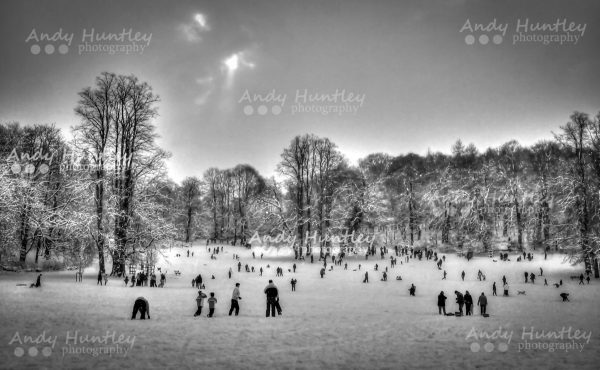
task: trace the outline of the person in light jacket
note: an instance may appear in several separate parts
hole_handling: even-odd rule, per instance
[[[239,310],[239,303],[238,301],[242,299],[240,295],[240,293],[239,289],[240,283],[236,283],[235,287],[233,291],[231,302],[231,306],[229,311],[229,315],[230,317],[235,309],[235,316],[238,316]]]

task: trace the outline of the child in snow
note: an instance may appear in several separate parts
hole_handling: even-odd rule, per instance
[[[207,317],[212,317],[214,316],[215,304],[217,303],[217,299],[213,296],[215,296],[214,292],[211,292],[210,294],[210,298],[208,299],[209,307],[209,313]]]
[[[197,306],[197,310],[195,314],[194,313],[194,317],[201,315],[202,307],[203,309],[204,300],[207,296],[200,290],[199,292],[198,290],[198,297],[196,298]]]

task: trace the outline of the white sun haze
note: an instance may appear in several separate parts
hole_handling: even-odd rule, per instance
[[[224,63],[227,68],[228,73],[233,73],[238,69],[239,65],[239,57],[237,53],[236,53],[225,59],[223,63]]]

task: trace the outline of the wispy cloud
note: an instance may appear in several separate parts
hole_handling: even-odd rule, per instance
[[[193,15],[191,20],[187,22],[180,25],[180,29],[183,35],[187,41],[192,42],[197,42],[202,41],[202,34],[211,30],[206,14],[198,13]]]

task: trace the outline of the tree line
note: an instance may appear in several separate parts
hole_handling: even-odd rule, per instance
[[[106,72],[97,77],[93,86],[81,89],[75,110],[80,122],[72,128],[69,142],[54,125],[20,126],[17,122],[0,124],[0,156],[7,161],[0,174],[0,259],[25,264],[27,255],[35,251],[35,262],[59,259],[70,265],[86,265],[96,257],[101,271],[106,270],[105,259],[110,258],[113,275],[124,275],[127,265],[152,264],[163,248],[176,242],[190,243],[199,238],[243,246],[255,235],[294,235],[295,258],[331,247],[330,235],[360,234],[376,236],[377,243],[462,250],[488,251],[502,247],[520,251],[530,249],[570,251],[575,262],[584,262],[598,274],[597,258],[600,230],[600,114],[593,117],[576,111],[551,139],[527,147],[513,141],[482,151],[457,139],[449,154],[429,151],[426,155],[373,153],[358,161],[358,165],[351,165],[332,140],[310,134],[295,136],[282,151],[275,177],[265,177],[247,163],[229,169],[209,168],[200,177],[192,174],[179,184],[168,178],[165,162],[170,155],[156,144],[155,121],[160,100],[149,85],[132,75],[124,76]]]

